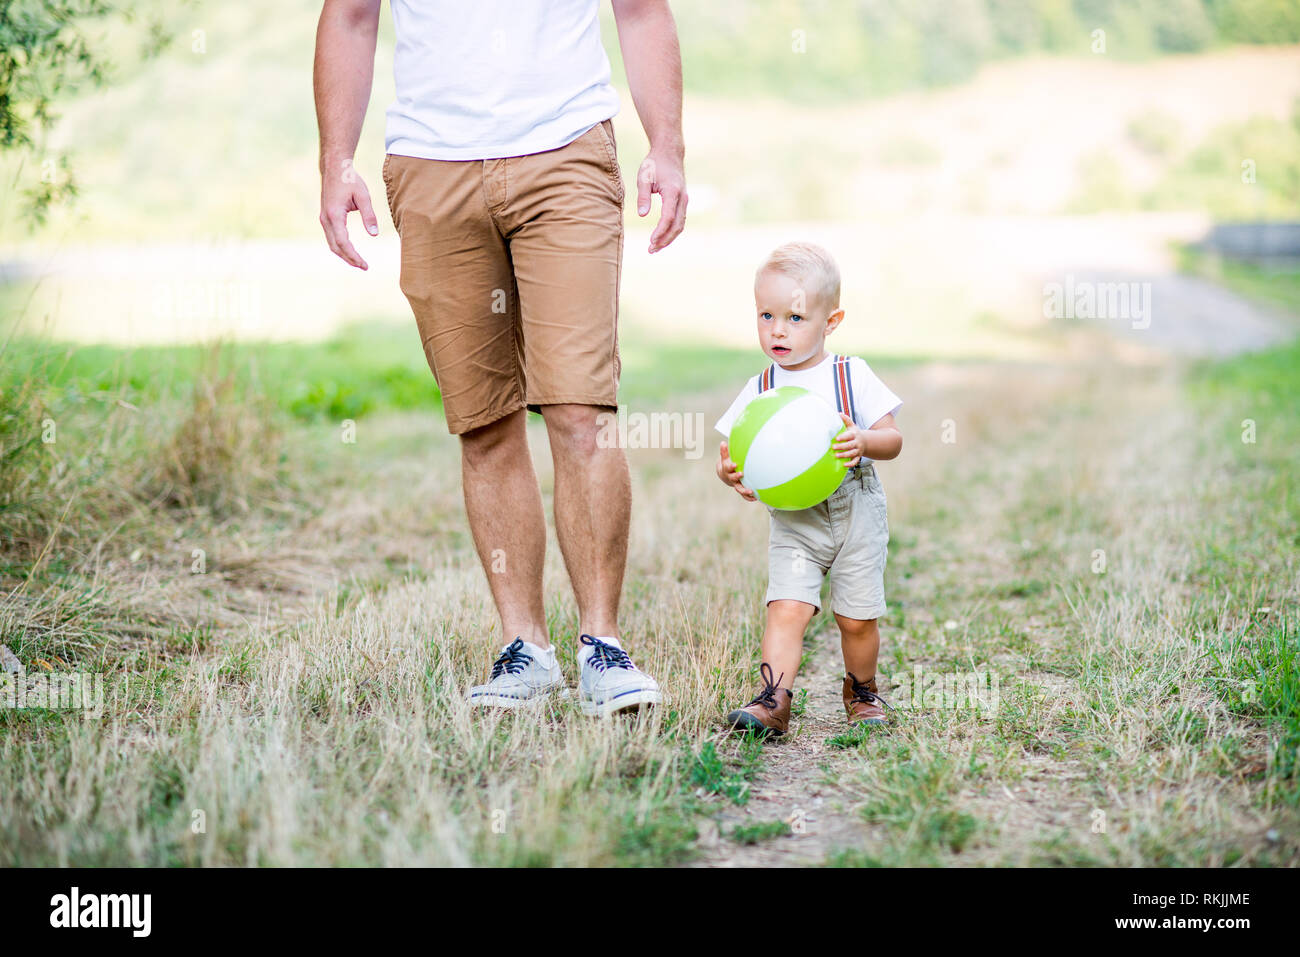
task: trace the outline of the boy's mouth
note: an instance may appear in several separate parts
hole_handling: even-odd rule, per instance
[[[772,353],[777,356],[785,356],[790,354],[791,350],[789,347],[782,345],[774,345],[770,348]]]

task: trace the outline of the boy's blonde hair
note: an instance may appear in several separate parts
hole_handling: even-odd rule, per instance
[[[788,242],[774,249],[756,271],[755,284],[764,272],[770,270],[776,271],[801,281],[806,291],[817,297],[833,311],[838,310],[840,303],[840,273],[834,258],[821,246],[808,242]]]

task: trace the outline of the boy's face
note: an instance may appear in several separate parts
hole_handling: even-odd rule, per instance
[[[782,367],[795,371],[816,365],[825,355],[824,341],[827,334],[837,327],[844,314],[842,309],[832,310],[821,301],[821,297],[806,289],[799,279],[774,270],[765,270],[758,277],[755,287],[758,338],[765,354]]]

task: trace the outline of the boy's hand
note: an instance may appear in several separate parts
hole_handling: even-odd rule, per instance
[[[900,454],[902,446],[902,437],[892,413],[883,416],[868,429],[861,429],[844,413],[839,414],[847,429],[832,443],[837,456],[849,468],[857,466],[864,457],[876,461],[892,460]]]
[[[845,413],[841,412],[840,416],[848,429],[841,433],[833,444],[837,458],[841,459],[847,468],[851,468],[857,465],[862,457],[867,453],[866,444],[867,435],[866,431],[859,428]]]
[[[720,444],[720,456],[716,470],[719,477],[724,483],[733,487],[747,501],[753,502],[757,500],[756,494],[741,483],[743,474],[731,459],[727,442],[723,440]]]

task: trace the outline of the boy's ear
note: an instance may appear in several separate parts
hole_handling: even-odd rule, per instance
[[[828,316],[826,330],[828,334],[836,329],[844,318],[845,313],[842,308],[834,311]]]

